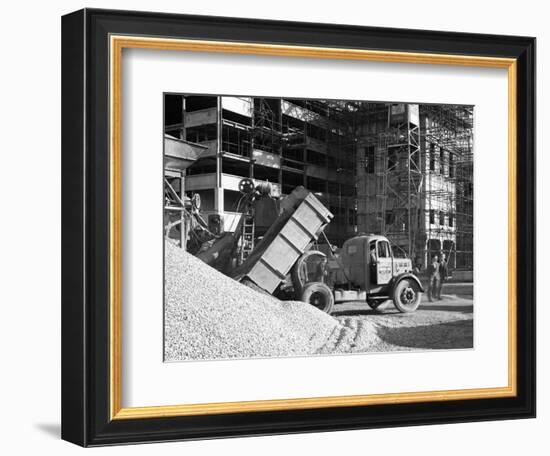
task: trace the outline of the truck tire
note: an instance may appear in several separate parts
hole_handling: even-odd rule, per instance
[[[330,314],[334,306],[334,295],[328,286],[321,282],[310,282],[303,287],[300,300],[312,305],[322,311]]]
[[[400,312],[405,313],[414,312],[420,304],[422,294],[416,282],[407,278],[402,278],[395,286],[393,292],[393,301],[395,306]]]

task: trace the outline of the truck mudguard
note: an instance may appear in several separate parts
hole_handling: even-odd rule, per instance
[[[391,282],[391,288],[392,292],[397,283],[404,278],[412,279],[418,286],[421,292],[425,292],[425,291],[420,280],[419,280],[417,276],[410,272],[406,272],[393,277],[393,278]]]

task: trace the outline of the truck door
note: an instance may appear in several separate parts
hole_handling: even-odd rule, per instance
[[[377,259],[376,272],[377,284],[381,285],[389,283],[392,277],[393,263],[389,242],[385,240],[377,240]]]

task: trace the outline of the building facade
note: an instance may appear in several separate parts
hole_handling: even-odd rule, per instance
[[[434,254],[446,253],[453,267],[472,269],[473,263],[473,107],[456,106],[313,100],[296,99],[182,95],[166,95],[165,100],[165,133],[175,138],[203,146],[205,150],[197,161],[186,170],[185,191],[201,195],[203,213],[220,215],[225,231],[233,231],[239,215],[236,211],[240,198],[239,183],[243,178],[252,178],[256,183],[269,182],[275,198],[288,194],[297,186],[302,185],[314,193],[335,216],[325,231],[330,242],[339,246],[350,237],[361,232],[387,235],[392,243],[395,255],[410,256],[419,267],[425,267]]]
[[[337,127],[338,117],[332,118],[330,106],[323,102],[275,98],[167,95],[165,101],[165,133],[179,139],[192,142],[208,148],[187,171],[185,182],[185,191],[200,194],[203,212],[207,215],[215,213],[222,217],[225,231],[232,231],[236,224],[237,216],[236,209],[240,198],[239,183],[242,178],[252,178],[256,183],[269,182],[272,188],[272,196],[279,197],[288,194],[297,186],[302,185],[314,193],[335,215],[326,233],[332,243],[340,244],[355,232],[355,145],[352,138]]]

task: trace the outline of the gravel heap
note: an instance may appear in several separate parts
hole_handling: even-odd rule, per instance
[[[336,319],[303,302],[280,301],[270,296],[256,291],[224,275],[178,247],[167,241],[165,252],[165,360],[170,361],[308,355],[326,352],[325,345],[343,328]]]

